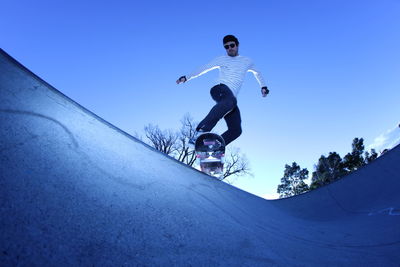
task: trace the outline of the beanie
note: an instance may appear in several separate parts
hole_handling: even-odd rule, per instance
[[[238,40],[235,36],[231,35],[226,35],[223,39],[223,44],[224,44],[228,42],[232,41],[236,43],[236,45],[239,45],[239,41]]]

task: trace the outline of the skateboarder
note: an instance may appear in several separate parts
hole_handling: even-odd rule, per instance
[[[219,77],[215,86],[211,88],[210,93],[212,98],[216,101],[216,105],[212,108],[208,115],[200,122],[196,129],[197,133],[194,139],[188,141],[193,144],[200,133],[204,132],[208,132],[212,130],[220,119],[224,118],[227,124],[228,130],[222,136],[227,145],[240,136],[242,132],[241,125],[241,118],[236,98],[239,92],[245,76],[248,71],[252,72],[257,80],[261,88],[262,97],[266,97],[269,91],[260,73],[256,68],[250,58],[239,55],[239,41],[234,35],[228,35],[223,38],[223,45],[226,50],[227,55],[218,57],[196,71],[186,76],[181,76],[176,82],[178,84],[186,82],[216,68],[220,69]]]

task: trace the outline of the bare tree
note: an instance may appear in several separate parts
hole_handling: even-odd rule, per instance
[[[188,144],[188,140],[194,136],[196,132],[196,124],[189,114],[186,114],[181,121],[182,126],[179,132],[174,132],[171,130],[166,130],[162,131],[158,126],[149,125],[145,127],[145,134],[151,145],[156,149],[190,166],[194,167],[197,165],[196,160],[196,155],[194,149]],[[237,177],[247,175],[251,175],[248,161],[244,154],[240,153],[239,149],[232,148],[234,149],[228,149],[225,158],[225,172],[221,179],[222,180],[233,176]]]
[[[249,163],[245,155],[240,153],[240,150],[237,148],[231,148],[233,149],[228,149],[226,154],[225,157],[225,172],[223,176],[224,179],[230,176],[237,176],[252,175],[250,171]]]
[[[188,140],[189,140],[195,135],[196,131],[196,127],[197,123],[195,123],[189,114],[186,114],[181,121],[182,125],[177,142],[178,151],[177,156],[176,158],[180,161],[192,167],[196,160],[196,155],[194,150],[188,144]]]
[[[178,135],[170,130],[166,130],[164,131],[160,130],[158,126],[154,126],[150,124],[144,128],[147,139],[151,142],[151,145],[156,149],[168,155],[169,155],[173,154],[176,150],[176,142],[178,138]]]

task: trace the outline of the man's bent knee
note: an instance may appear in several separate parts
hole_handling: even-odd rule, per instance
[[[236,129],[234,133],[235,135],[235,139],[239,137],[242,133],[242,129],[241,128],[237,128],[239,129]]]

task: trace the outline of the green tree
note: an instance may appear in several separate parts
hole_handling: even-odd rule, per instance
[[[346,155],[343,159],[335,152],[330,152],[328,158],[322,155],[319,160],[312,175],[312,182],[309,188],[312,190],[328,184],[350,173],[371,162],[379,156],[373,148],[370,152],[364,152],[365,149],[364,144],[364,138],[354,138],[352,145],[352,151]]]
[[[365,152],[365,159],[367,164],[371,163],[374,160],[379,156],[375,149],[371,149],[371,151],[369,152]]]
[[[281,183],[282,184],[278,185],[277,193],[279,193],[281,198],[297,195],[309,191],[309,186],[303,181],[308,179],[309,172],[307,169],[303,169],[294,161],[291,166],[286,164],[283,178],[281,178]]]
[[[312,175],[312,182],[309,189],[315,189],[332,182],[338,179],[346,174],[347,172],[345,169],[342,159],[338,153],[334,152],[330,152],[328,157],[325,157],[323,154],[320,158],[317,165],[315,166],[315,170]]]
[[[319,158],[317,165],[314,166],[315,170],[312,174],[311,183],[309,187],[304,181],[308,178],[308,173],[307,169],[302,169],[294,162],[291,166],[287,165],[285,167],[284,176],[282,179],[277,191],[280,195],[281,198],[295,195],[309,191],[331,183],[350,173],[371,162],[379,156],[377,152],[373,149],[369,152],[364,152],[364,138],[353,138],[352,151],[349,153],[342,159],[338,153],[331,151],[327,157],[323,155]]]
[[[363,138],[356,138],[353,140],[352,147],[352,152],[347,154],[344,158],[343,160],[343,164],[347,172],[349,173],[356,170],[367,163],[363,155],[365,147],[363,142],[364,142]]]

